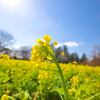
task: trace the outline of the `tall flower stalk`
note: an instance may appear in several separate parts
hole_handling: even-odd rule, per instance
[[[48,58],[46,59],[53,60],[54,61],[58,69],[58,71],[60,75],[62,82],[63,89],[64,93],[64,98],[65,100],[69,100],[69,95],[68,88],[67,88],[63,74],[63,73],[57,59],[55,57],[54,50],[50,45],[51,37],[47,35],[46,35],[43,37],[44,41],[40,40],[42,39],[37,39],[37,41],[36,42],[40,45],[37,45],[37,44],[33,46],[33,51],[31,53],[32,55],[30,60],[32,61],[41,62],[41,60],[42,60],[46,57]],[[54,43],[54,48],[57,44],[57,41],[54,41],[53,45]],[[64,52],[61,52],[63,53],[59,56],[64,55]]]
[[[58,62],[58,60],[56,60],[55,55],[54,57],[51,53],[50,55],[52,56],[53,60],[55,63],[58,69],[58,71],[60,75],[62,82],[64,94],[65,100],[70,100],[68,99],[69,97],[68,91],[64,78],[63,73],[60,66]]]

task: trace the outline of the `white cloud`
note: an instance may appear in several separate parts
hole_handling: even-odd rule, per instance
[[[70,47],[79,46],[79,44],[75,42],[67,42],[63,44],[67,46]]]
[[[54,47],[57,48],[63,45],[60,43]]]

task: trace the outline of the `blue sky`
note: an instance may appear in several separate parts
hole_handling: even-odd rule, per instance
[[[57,40],[59,45],[57,46],[63,46],[65,43],[68,47],[68,50],[70,54],[74,52],[77,52],[80,58],[83,53],[85,53],[89,58],[90,52],[91,51],[92,51],[94,45],[96,45],[100,44],[100,0],[16,0],[16,2],[13,1],[15,0],[0,0],[0,29],[8,32],[11,33],[16,41],[13,45],[14,48],[18,48],[22,46],[32,46],[37,43],[35,42],[38,38],[42,39],[45,34],[47,34],[52,37],[52,42]]]

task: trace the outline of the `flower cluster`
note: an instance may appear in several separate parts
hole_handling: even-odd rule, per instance
[[[74,82],[73,83],[77,84],[79,82],[78,77],[79,76],[72,76],[74,77],[69,80]]]
[[[36,40],[38,41],[35,41],[39,44],[37,46],[37,44],[33,46],[33,51],[31,53],[32,55],[30,60],[32,61],[36,61],[39,62],[45,58],[46,57],[48,58],[46,59],[52,60],[52,58],[50,54],[50,53],[53,54],[54,54],[53,48],[50,46],[51,38],[51,37],[47,35],[46,34],[43,38],[44,41],[43,42],[40,38]],[[54,41],[54,45],[57,45],[57,41]]]
[[[1,100],[7,100],[8,99],[8,95],[6,94],[4,94],[1,98]]]
[[[3,59],[8,61],[9,59],[10,61],[10,57],[6,54],[5,55],[1,54],[0,57],[0,58],[4,58]]]
[[[73,89],[69,89],[69,91],[70,95],[75,94],[76,90],[75,88],[71,88]]]

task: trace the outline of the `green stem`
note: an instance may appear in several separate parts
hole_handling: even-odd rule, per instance
[[[62,100],[64,100],[61,94],[60,93],[59,88],[58,90],[58,86],[57,84],[57,89]]]
[[[55,56],[52,55],[50,51],[49,53],[52,57],[58,69],[62,82],[64,94],[65,100],[69,100],[69,95],[68,90],[66,86],[66,85],[62,71],[60,66],[58,62],[55,57]]]
[[[95,96],[92,96],[86,100],[92,100],[96,97],[100,96],[100,93],[96,93],[98,94],[95,94]]]
[[[61,57],[62,53],[61,53],[58,59],[58,62]]]

